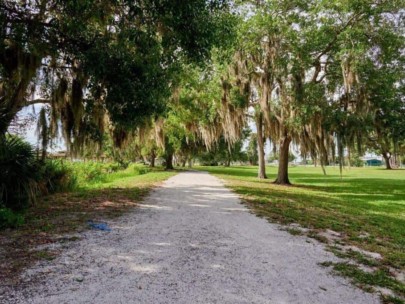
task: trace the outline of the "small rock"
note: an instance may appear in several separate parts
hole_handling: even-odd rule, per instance
[[[82,281],[83,283],[84,278],[82,277],[76,277],[75,280],[76,281],[81,283]]]

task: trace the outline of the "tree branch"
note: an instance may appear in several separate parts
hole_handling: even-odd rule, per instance
[[[26,100],[25,99],[24,106],[28,106],[38,104],[50,104],[52,100],[46,99],[38,98],[40,99]]]
[[[320,59],[320,58],[331,50],[337,41],[341,33],[350,26],[356,21],[360,20],[363,14],[364,13],[360,13],[353,15],[348,21],[341,29],[336,32],[335,36],[327,45],[316,58],[314,61],[315,65]]]

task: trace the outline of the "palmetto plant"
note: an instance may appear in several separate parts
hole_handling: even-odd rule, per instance
[[[18,137],[8,135],[4,137],[0,137],[0,205],[16,210],[21,209],[29,204],[34,202],[37,191],[37,181],[36,183],[37,169],[35,152],[32,146]]]

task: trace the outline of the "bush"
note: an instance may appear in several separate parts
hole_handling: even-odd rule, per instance
[[[103,181],[105,176],[104,175],[105,171],[107,170],[103,170],[103,165],[102,163],[92,162],[75,162],[73,163],[69,163],[69,165],[72,171],[73,171],[77,178],[77,183],[81,185],[84,183],[90,182]]]
[[[82,173],[86,181],[104,181],[105,179],[104,172],[105,174],[106,170],[103,170],[103,168],[102,164],[98,163],[89,163],[80,168],[85,171]]]
[[[72,169],[64,164],[62,161],[54,160],[48,160],[44,162],[37,160],[34,149],[30,144],[15,136],[7,136],[0,139],[0,197],[1,207],[5,207],[14,211],[23,209],[34,202],[37,195],[69,190],[73,189],[77,185],[77,180]]]
[[[111,173],[116,172],[123,169],[122,165],[118,163],[110,163],[105,166],[105,169],[107,173]]]
[[[364,166],[364,162],[357,153],[353,153],[353,154],[351,158],[350,160],[349,158],[350,164],[351,166],[358,167],[362,167]]]
[[[135,164],[131,164],[128,168],[128,169],[137,175],[142,175],[147,173],[150,172],[150,168],[146,167],[143,166],[145,165]]]
[[[59,160],[47,160],[39,167],[40,173],[40,183],[43,194],[65,191],[73,190],[77,185],[77,179],[72,168],[66,165],[63,161]]]
[[[20,226],[25,223],[24,222],[24,217],[20,214],[13,212],[11,209],[7,208],[0,208],[0,229],[11,228],[15,228]]]
[[[78,162],[70,163],[70,166],[77,178],[77,184],[83,185],[90,184],[108,182],[111,178],[111,174],[128,174],[128,176],[136,174],[136,175],[141,174],[147,173],[148,169],[138,165],[133,164],[128,167],[128,163],[121,162],[121,163],[116,162],[112,163],[103,163],[92,161],[88,162]]]
[[[38,165],[36,161],[34,148],[30,144],[15,136],[7,136],[0,139],[0,200],[4,206],[13,210],[19,210],[24,208],[34,201],[38,191],[38,186],[37,182],[38,178]]]

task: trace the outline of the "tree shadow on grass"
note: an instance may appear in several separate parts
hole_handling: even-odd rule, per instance
[[[336,169],[330,168],[328,173],[325,177],[320,169],[318,173],[314,168],[309,168],[307,172],[302,168],[290,168],[290,179],[293,185],[286,187],[272,184],[272,178],[277,168],[270,168],[268,175],[269,180],[260,180],[256,178],[256,167],[249,170],[245,168],[218,168],[209,171],[216,174],[220,174],[229,181],[229,185],[246,200],[247,205],[257,214],[283,224],[298,223],[305,227],[316,229],[330,229],[343,232],[349,242],[353,242],[360,247],[365,246],[382,253],[391,265],[401,267],[405,266],[405,219],[405,180],[401,174],[403,170],[388,171],[384,169],[376,170],[363,169],[348,171],[342,178]],[[365,232],[371,235],[367,238],[359,237]]]
[[[360,203],[364,201],[389,201],[393,202],[398,201],[404,201],[405,207],[405,179],[395,179],[395,175],[391,178],[378,178],[370,177],[364,178],[348,176],[341,177],[339,174],[332,174],[324,175],[320,172],[301,173],[293,171],[289,173],[293,188],[299,188],[311,190],[317,192],[323,192],[329,195],[338,196],[349,201],[355,201]],[[249,178],[248,182],[261,184],[272,183],[276,176],[275,172],[268,170],[268,179],[264,180],[256,179],[257,173],[254,167],[244,167],[224,168],[216,167],[207,169],[209,172],[226,176],[234,177],[235,179],[242,180],[241,178]],[[388,172],[382,168],[381,171]]]
[[[360,196],[355,193],[336,193],[325,191],[316,187],[299,186],[287,187],[272,185],[268,187],[251,187],[251,183],[240,185],[236,183],[231,187],[246,199],[246,203],[256,214],[263,216],[281,224],[298,223],[304,227],[317,230],[330,229],[341,232],[349,239],[360,247],[366,246],[382,253],[390,264],[399,267],[405,267],[405,230],[405,218],[401,215],[405,214],[405,207],[404,196],[400,194],[387,197],[383,194],[365,194]],[[364,233],[371,235],[366,239],[359,237]],[[349,185],[345,191],[351,191]]]

